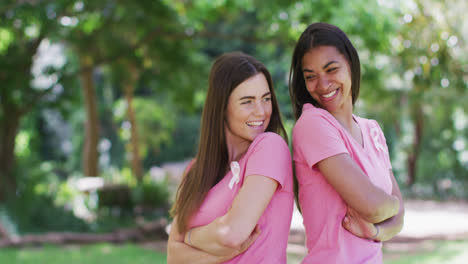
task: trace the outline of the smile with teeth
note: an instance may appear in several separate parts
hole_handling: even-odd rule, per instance
[[[263,126],[264,122],[265,121],[250,121],[245,123],[248,124],[246,125],[253,127]]]
[[[323,98],[330,98],[335,95],[338,91],[340,89],[337,89],[327,94],[321,95]]]
[[[339,89],[335,90],[327,94],[323,95],[322,96],[326,98],[328,98],[334,95],[338,90]]]

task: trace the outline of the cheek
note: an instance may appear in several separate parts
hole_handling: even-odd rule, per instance
[[[236,113],[235,109],[230,108],[227,112],[226,121],[229,127],[231,128],[236,127],[237,123],[239,122],[238,119],[238,113]]]
[[[268,119],[268,123],[270,121],[273,109],[272,111],[272,106],[271,102],[268,107],[266,107],[265,112],[266,118]]]
[[[310,83],[306,83],[306,89],[308,93],[309,93],[312,97],[315,89],[312,87],[316,87],[314,86]]]
[[[245,109],[238,108],[236,111],[231,113],[229,117],[231,118],[229,118],[231,125],[238,126],[244,124],[244,123],[248,118],[248,113],[246,113]]]
[[[313,82],[309,80],[310,81],[305,81],[305,86],[307,91],[311,91],[312,90],[314,86],[313,87]]]

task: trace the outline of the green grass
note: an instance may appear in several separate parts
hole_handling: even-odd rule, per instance
[[[166,263],[166,255],[161,253],[145,249],[137,245],[128,244],[124,245],[98,244],[97,245],[79,246],[67,246],[63,247],[49,246],[21,249],[0,249],[0,263],[11,264],[109,264],[162,264]]]
[[[387,245],[384,246],[384,264],[468,264],[468,240],[458,241],[445,241],[425,240],[423,241],[404,243],[393,243],[393,246]],[[296,253],[288,252],[288,264],[300,264],[306,253]]]
[[[428,240],[423,242],[416,246],[408,245],[406,249],[404,248],[397,250],[384,250],[384,256],[385,264],[464,264],[468,263],[468,240],[462,241],[432,241]]]
[[[131,244],[122,245],[102,244],[79,246],[69,246],[59,247],[55,246],[31,247],[23,249],[0,249],[0,263],[11,264],[122,264],[162,264],[166,263],[166,254],[145,249],[137,245]],[[428,240],[414,244],[403,245],[397,248],[386,248],[384,251],[384,264],[464,264],[468,263],[468,240],[460,241],[432,241]],[[287,263],[292,264],[300,263],[302,257],[289,254]]]

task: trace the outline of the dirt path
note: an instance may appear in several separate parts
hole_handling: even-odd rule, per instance
[[[405,201],[405,224],[403,229],[399,235],[384,244],[385,260],[392,259],[405,254],[412,254],[420,252],[429,252],[435,249],[436,240],[468,240],[468,202],[442,202],[413,200]],[[298,262],[306,254],[307,250],[304,246],[305,238],[302,222],[302,217],[298,211],[294,211],[288,249],[289,263],[293,264]]]

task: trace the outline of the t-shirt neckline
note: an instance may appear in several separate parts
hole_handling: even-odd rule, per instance
[[[342,130],[345,131],[346,135],[351,138],[351,139],[355,144],[359,146],[361,150],[365,150],[367,145],[364,138],[363,128],[360,122],[359,121],[359,117],[353,114],[352,115],[353,119],[356,123],[358,126],[360,130],[360,135],[362,140],[362,144],[361,144],[353,137],[349,131],[344,128],[341,124],[331,113],[326,110],[322,108],[317,107],[309,103],[305,103],[303,107],[304,107],[303,111],[309,109],[314,109],[314,108],[322,110],[328,114],[329,116],[333,118],[332,120],[337,123]]]

